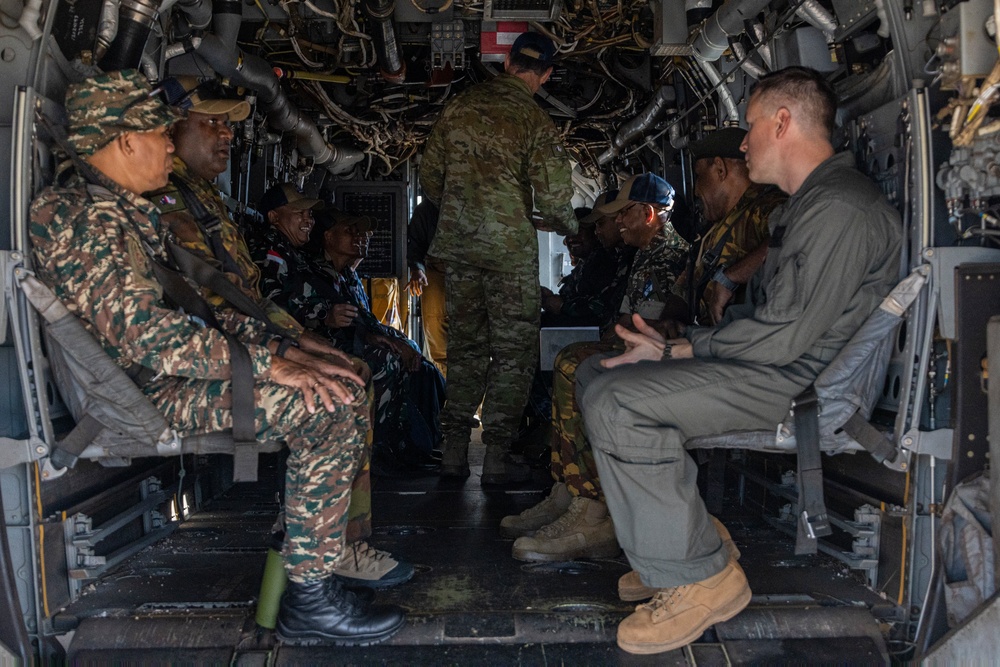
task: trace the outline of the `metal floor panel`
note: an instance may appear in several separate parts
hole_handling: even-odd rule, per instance
[[[690,648],[648,658],[628,655],[615,646],[616,623],[635,607],[616,598],[616,583],[629,568],[624,558],[547,564],[523,563],[510,558],[511,540],[498,537],[499,519],[538,503],[550,486],[543,471],[521,489],[483,491],[476,470],[463,484],[430,478],[402,480],[376,478],[373,496],[375,531],[369,542],[415,564],[417,574],[409,584],[378,593],[378,601],[399,604],[410,612],[407,627],[383,645],[360,648],[276,646],[272,633],[256,631],[252,618],[270,530],[278,507],[274,499],[276,476],[257,484],[239,484],[182,524],[169,538],[149,547],[88,587],[85,595],[60,615],[64,628],[78,622],[69,657],[76,662],[159,660],[253,664],[435,664],[714,665],[814,661],[875,663],[885,657],[884,643],[869,608],[884,601],[840,563],[824,555],[796,558],[789,538],[737,507],[728,507],[721,515],[739,547],[755,598],[745,613],[710,630]]]

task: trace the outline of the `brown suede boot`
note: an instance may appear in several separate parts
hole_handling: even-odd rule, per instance
[[[537,530],[533,536],[520,537],[513,543],[512,556],[516,559],[526,561],[568,561],[580,558],[613,558],[621,552],[617,542],[612,521],[606,505],[599,501],[577,496],[572,501],[567,511],[554,522]]]
[[[722,571],[702,581],[673,588],[660,589],[650,602],[638,606],[635,612],[620,623],[617,632],[618,646],[628,652],[638,654],[654,654],[682,647],[698,639],[708,627],[735,617],[747,606],[751,598],[751,591],[742,569],[735,560],[730,560]]]
[[[537,530],[546,525],[554,522],[567,511],[573,498],[564,482],[559,482],[554,485],[546,498],[536,505],[523,511],[518,515],[511,515],[503,518],[500,525],[501,536],[514,538],[534,535]]]
[[[647,600],[652,597],[659,589],[644,586],[637,571],[633,570],[621,576],[618,582],[618,593],[621,600],[628,602]],[[728,553],[731,560],[738,560],[741,556],[740,550],[735,544],[728,529],[716,517],[709,515]]]

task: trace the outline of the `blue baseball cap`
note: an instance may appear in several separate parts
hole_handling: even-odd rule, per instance
[[[552,64],[556,53],[556,48],[554,43],[550,39],[539,33],[531,32],[525,32],[518,36],[511,47],[510,54],[512,56],[519,55],[535,59],[546,65]]]
[[[602,215],[611,215],[615,214],[631,202],[645,203],[672,209],[674,202],[675,190],[669,183],[660,177],[649,173],[645,173],[631,176],[622,186],[614,200],[594,209]]]

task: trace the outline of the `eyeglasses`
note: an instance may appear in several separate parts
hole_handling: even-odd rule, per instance
[[[623,217],[628,214],[629,211],[636,206],[641,205],[645,205],[640,202],[632,202],[627,205],[618,211],[617,215]]]

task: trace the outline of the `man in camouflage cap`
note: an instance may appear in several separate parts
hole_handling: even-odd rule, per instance
[[[233,427],[232,398],[233,356],[225,334],[233,335],[247,350],[253,375],[257,440],[285,441],[289,447],[285,511],[287,534],[283,553],[290,582],[281,607],[278,631],[287,641],[373,642],[394,634],[405,622],[401,609],[363,606],[329,574],[340,560],[350,486],[368,425],[364,411],[355,412],[351,405],[365,399],[357,385],[345,385],[335,376],[275,355],[278,341],[252,319],[227,310],[216,329],[168,305],[153,270],[153,262],[169,264],[157,208],[140,194],[167,184],[173,148],[167,129],[177,116],[159,100],[138,72],[130,70],[101,75],[68,87],[69,143],[75,153],[75,168],[64,172],[58,184],[43,191],[32,205],[30,229],[38,275],[77,316],[118,364],[130,370],[146,369],[142,391],[182,436],[221,431]]]
[[[162,84],[168,103],[185,110],[187,116],[174,124],[172,134],[174,143],[173,172],[167,185],[149,194],[148,198],[160,209],[161,219],[178,245],[219,270],[259,307],[258,315],[285,331],[281,352],[286,358],[308,366],[325,367],[330,364],[351,370],[364,380],[370,379],[370,370],[359,358],[349,357],[327,340],[306,329],[290,314],[261,293],[261,273],[251,257],[245,239],[233,221],[214,181],[228,169],[231,143],[234,135],[231,123],[244,121],[250,114],[250,105],[244,100],[223,95],[214,79],[203,80],[188,76],[166,79]],[[345,528],[345,540],[348,545],[342,564],[336,570],[339,575],[358,584],[382,586],[408,579],[414,570],[407,564],[400,564],[385,552],[370,547],[363,541],[371,535],[370,432],[350,492],[349,520]],[[231,304],[210,288],[203,287],[203,295],[215,308],[232,308]],[[353,409],[367,411],[372,402],[370,396],[367,402],[357,402]]]
[[[487,448],[481,483],[486,484],[524,480],[530,475],[526,465],[514,463],[507,454],[516,434],[537,362],[540,303],[536,227],[565,234],[575,232],[578,226],[570,202],[573,194],[570,163],[553,122],[531,97],[551,76],[555,47],[551,41],[535,32],[519,35],[505,61],[506,72],[461,94],[446,106],[426,143],[419,181],[426,195],[440,207],[437,231],[428,254],[446,266],[446,295],[449,326],[448,355],[450,378],[447,403],[441,415],[443,439],[442,476],[467,477],[471,419],[482,401],[483,440]],[[533,208],[539,212],[538,224],[532,218]]]

